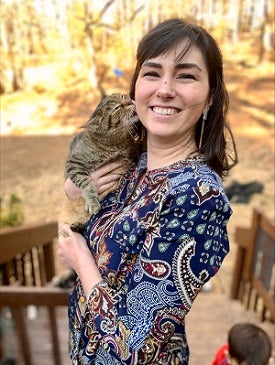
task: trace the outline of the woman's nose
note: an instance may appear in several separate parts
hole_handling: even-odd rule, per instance
[[[174,98],[176,95],[175,89],[174,89],[171,81],[165,80],[160,80],[160,84],[156,92],[156,94],[158,97],[165,98]]]

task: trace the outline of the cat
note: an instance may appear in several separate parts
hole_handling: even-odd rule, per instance
[[[132,164],[136,162],[143,148],[143,137],[141,136],[144,130],[135,111],[135,105],[128,95],[116,93],[103,97],[99,104],[89,119],[83,127],[83,131],[74,137],[70,145],[70,151],[65,166],[65,179],[69,177],[82,191],[83,198],[71,201],[66,199],[63,206],[59,221],[69,223],[72,230],[79,232],[83,232],[83,228],[90,215],[96,214],[100,208],[100,201],[109,191],[99,196],[94,185],[89,176],[90,172],[108,163],[119,160],[123,160],[126,162],[123,167],[118,172],[122,174],[129,169]],[[112,191],[116,188],[117,185],[112,188]]]

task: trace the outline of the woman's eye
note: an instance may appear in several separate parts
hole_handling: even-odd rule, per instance
[[[195,80],[196,78],[194,75],[186,73],[182,74],[181,74],[177,77],[180,79],[190,79]]]
[[[159,77],[159,74],[157,72],[153,71],[149,71],[144,73],[144,77]]]

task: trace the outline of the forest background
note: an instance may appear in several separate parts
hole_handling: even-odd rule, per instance
[[[136,46],[144,33],[159,21],[172,17],[181,17],[197,23],[209,30],[219,44],[224,56],[225,77],[230,97],[229,120],[235,136],[239,155],[239,163],[225,180],[226,187],[236,181],[242,184],[256,182],[264,185],[261,193],[253,194],[247,202],[238,201],[238,195],[232,200],[234,213],[231,223],[232,235],[236,224],[249,224],[253,207],[261,207],[269,217],[274,217],[274,14],[273,0],[175,0],[171,1],[145,0],[1,0],[1,79],[0,83],[1,101],[1,214],[4,219],[12,208],[12,196],[22,212],[16,223],[42,222],[57,219],[63,199],[63,171],[71,137],[88,118],[98,103],[102,92],[127,92],[134,67]]]

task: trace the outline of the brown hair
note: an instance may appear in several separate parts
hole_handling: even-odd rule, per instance
[[[229,355],[233,358],[237,360],[240,364],[249,365],[267,365],[269,361],[271,355],[271,351],[272,347],[270,338],[264,330],[257,326],[253,324],[249,323],[238,323],[231,328],[229,332],[228,337]]]
[[[226,115],[228,110],[229,100],[223,77],[223,70],[222,55],[216,42],[210,34],[204,29],[181,19],[176,18],[167,20],[162,22],[152,29],[143,37],[138,46],[136,55],[137,61],[130,87],[130,97],[135,100],[135,86],[141,67],[146,60],[156,57],[161,54],[164,54],[183,41],[188,40],[187,45],[179,56],[180,59],[192,46],[198,47],[203,54],[208,72],[210,93],[209,98],[212,103],[209,109],[207,119],[203,133],[202,144],[200,151],[206,158],[208,165],[214,169],[221,176],[225,176],[228,172],[237,162],[237,154],[234,139],[231,131],[226,119]],[[196,142],[198,147],[202,126],[202,116],[197,124],[195,136]],[[225,135],[225,130],[228,130],[228,135],[231,141],[230,151],[229,151]]]

